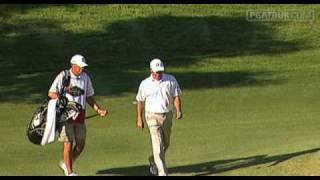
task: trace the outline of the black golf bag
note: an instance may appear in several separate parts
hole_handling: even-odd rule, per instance
[[[47,119],[47,111],[49,100],[49,99],[43,103],[37,109],[34,113],[30,122],[27,129],[27,136],[30,142],[31,142],[37,145],[40,145],[43,137],[46,125]],[[74,102],[69,101],[69,103],[66,98],[57,102],[56,113],[56,123],[55,128],[57,132],[60,132],[62,127],[63,123],[70,119],[70,112],[79,114],[82,108],[81,104]]]
[[[30,142],[31,142],[37,145],[40,145],[43,137],[46,125],[47,119],[47,112],[48,104],[50,99],[48,97],[36,110],[33,115],[31,120],[28,125],[27,129],[26,134]],[[70,102],[68,102],[67,97],[66,99],[65,94],[70,82],[70,74],[69,70],[64,70],[64,76],[63,78],[61,92],[59,92],[60,96],[59,100],[57,101],[56,114],[56,131],[60,131],[63,124],[63,123],[67,121],[69,117],[68,116],[68,111],[72,110],[75,111],[79,112],[81,108],[81,105],[76,103]]]
[[[35,144],[40,145],[44,132],[46,123],[48,102],[46,99],[46,101],[42,103],[40,107],[38,107],[36,111],[35,111],[31,120],[29,123],[27,130],[27,136],[30,141]]]

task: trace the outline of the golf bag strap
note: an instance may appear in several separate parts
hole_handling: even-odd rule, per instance
[[[70,84],[71,78],[70,72],[67,68],[66,70],[63,70],[63,76],[62,83],[62,87],[59,93],[60,96],[65,96],[65,95]]]

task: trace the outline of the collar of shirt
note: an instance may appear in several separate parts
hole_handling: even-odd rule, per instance
[[[153,82],[157,82],[161,83],[164,79],[165,74],[163,72],[161,79],[159,81],[153,78],[152,73],[150,76],[151,81]]]
[[[71,78],[76,79],[80,79],[81,77],[81,75],[77,76],[73,74],[72,70],[70,68],[69,72],[70,70],[70,74]]]

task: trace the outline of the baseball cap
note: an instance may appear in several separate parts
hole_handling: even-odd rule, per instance
[[[70,64],[75,64],[82,68],[88,66],[88,63],[87,65],[85,58],[81,55],[77,54],[72,57],[70,62],[72,63]]]
[[[164,71],[164,67],[163,63],[160,59],[157,58],[153,59],[150,63],[150,69],[154,72]]]

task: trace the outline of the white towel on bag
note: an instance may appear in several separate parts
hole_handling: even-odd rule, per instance
[[[42,146],[46,145],[46,144],[54,142],[56,137],[55,138],[56,124],[56,106],[58,99],[51,99],[48,104],[47,115],[47,120],[45,128],[43,137],[41,143]]]

